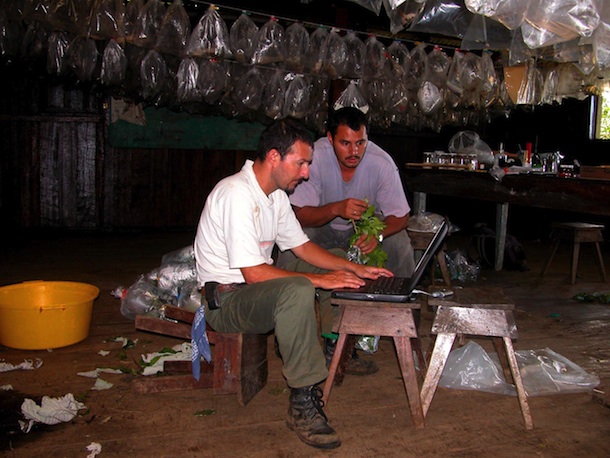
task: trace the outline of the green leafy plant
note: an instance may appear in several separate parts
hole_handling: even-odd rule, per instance
[[[377,217],[375,215],[375,206],[370,204],[366,211],[361,216],[361,220],[351,220],[355,233],[350,239],[350,247],[353,247],[355,242],[363,235],[369,237],[373,237],[378,240],[381,233],[387,225]],[[380,267],[384,266],[387,259],[387,253],[383,251],[379,243],[376,248],[370,253],[362,256],[362,263],[368,265]]]

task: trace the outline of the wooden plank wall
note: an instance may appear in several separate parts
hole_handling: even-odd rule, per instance
[[[105,99],[81,87],[40,84],[26,87],[17,84],[0,92],[0,218],[3,230],[48,229],[118,230],[143,228],[192,229],[196,226],[206,196],[218,180],[237,171],[250,153],[241,151],[153,149],[122,149],[110,147],[107,141],[107,117]]]

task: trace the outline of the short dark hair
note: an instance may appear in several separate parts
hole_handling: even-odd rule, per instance
[[[363,125],[368,133],[368,123],[365,114],[360,110],[354,107],[345,107],[335,111],[331,111],[327,123],[327,131],[334,137],[340,125],[347,125],[351,130],[358,131]]]
[[[282,160],[290,151],[295,142],[301,141],[313,148],[313,138],[311,132],[302,125],[295,121],[290,119],[282,119],[271,124],[261,134],[259,141],[257,153],[257,159],[263,161],[270,150],[275,149],[280,153]]]

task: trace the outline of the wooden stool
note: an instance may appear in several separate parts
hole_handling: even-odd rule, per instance
[[[453,345],[456,335],[463,334],[494,337],[493,342],[508,380],[511,375],[516,388],[524,422],[527,430],[534,428],[524,387],[512,344],[512,339],[517,337],[517,329],[513,314],[514,305],[508,301],[500,288],[465,288],[457,291],[454,295],[441,299],[429,297],[428,304],[437,308],[431,332],[437,334],[431,358],[421,391],[422,407],[425,416],[430,406],[448,356]]]
[[[606,282],[606,273],[599,242],[603,242],[603,235],[604,225],[578,222],[567,222],[563,223],[552,223],[552,229],[551,238],[554,242],[551,254],[542,271],[541,276],[545,276],[555,255],[561,241],[569,241],[573,243],[573,249],[571,263],[571,284],[575,284],[579,258],[581,243],[594,243],[598,261],[601,276],[603,281]]]
[[[420,304],[416,302],[404,304],[337,299],[332,299],[332,305],[342,306],[342,313],[339,321],[333,330],[339,334],[337,344],[329,370],[329,375],[325,383],[323,391],[323,401],[327,404],[333,384],[341,385],[344,377],[344,373],[353,349],[359,335],[376,335],[393,337],[403,380],[407,395],[413,422],[418,429],[424,427],[424,419],[418,387],[417,375],[415,369],[411,339],[415,339],[414,344],[422,368],[425,363],[421,350],[417,332],[413,318],[412,309],[420,309]]]
[[[213,388],[213,394],[237,394],[238,402],[245,406],[266,384],[268,373],[267,348],[267,334],[219,333],[208,327],[207,334],[210,344],[214,346],[213,361],[209,364],[202,359],[201,366],[201,377],[199,382],[192,377],[190,361],[165,361],[164,372],[177,375],[134,379],[132,388],[139,393],[149,393],[200,388]],[[178,321],[177,323],[163,319],[137,315],[135,322],[136,329],[191,340],[191,327],[194,317],[194,313],[184,309],[167,305],[165,309],[165,317]]]
[[[414,251],[423,251],[426,249],[434,235],[434,232],[422,232],[409,230],[407,229],[408,234],[411,240],[411,243]],[[436,258],[445,286],[451,286],[450,274],[446,263],[445,250],[446,245],[444,243],[443,245],[436,255]],[[431,263],[431,276],[432,282],[434,282],[435,262]]]

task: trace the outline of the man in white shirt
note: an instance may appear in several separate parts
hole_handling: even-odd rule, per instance
[[[330,426],[321,406],[321,391],[317,384],[326,379],[328,372],[317,334],[318,326],[314,307],[316,292],[320,299],[321,324],[323,332],[330,332],[337,310],[330,305],[330,291],[334,288],[363,286],[365,278],[375,279],[380,276],[392,276],[386,269],[355,264],[322,248],[308,239],[297,220],[287,196],[301,181],[308,178],[314,145],[307,130],[294,121],[282,120],[271,125],[262,133],[255,162],[247,161],[241,171],[220,181],[208,196],[200,219],[194,244],[198,283],[201,288],[208,282],[222,283],[218,290],[219,304],[205,303],[205,320],[218,332],[266,333],[274,329],[283,363],[283,374],[291,390],[287,424],[308,445],[325,449],[336,448],[341,444],[337,434]],[[283,269],[273,266],[272,253],[275,243],[282,250],[291,250],[298,259]]]

